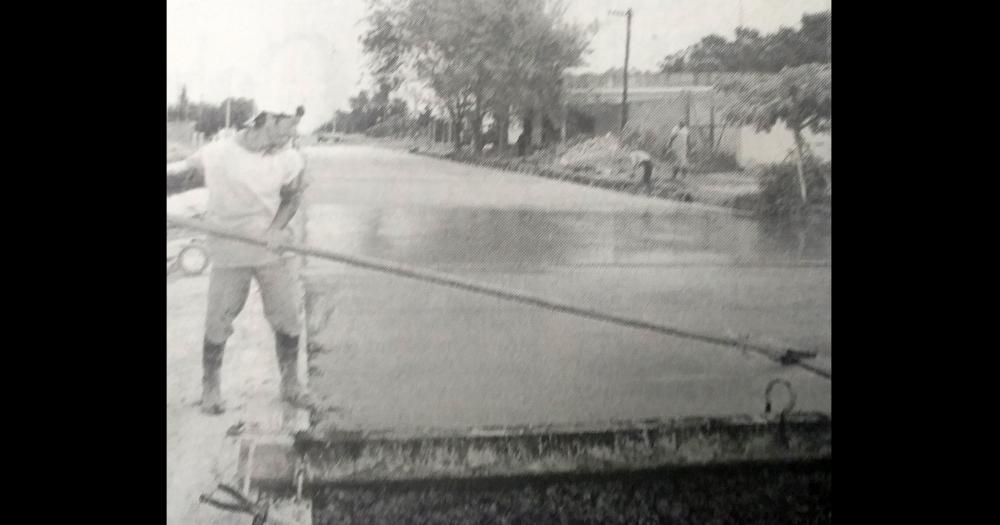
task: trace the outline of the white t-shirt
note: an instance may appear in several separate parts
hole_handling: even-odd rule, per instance
[[[688,147],[688,143],[689,131],[687,127],[676,126],[671,133],[674,138],[672,147],[678,159],[681,163],[687,163]]]
[[[305,160],[297,150],[286,148],[270,154],[252,152],[239,145],[233,137],[207,144],[191,157],[191,161],[201,164],[208,192],[207,216],[209,220],[225,228],[251,236],[262,236],[270,226],[280,206],[282,187],[303,182],[299,176],[305,168]],[[214,265],[218,267],[244,267],[268,264],[280,260],[280,255],[265,248],[237,241],[209,236],[208,248]]]

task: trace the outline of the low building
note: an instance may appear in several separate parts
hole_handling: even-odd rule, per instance
[[[742,167],[758,163],[781,162],[795,146],[791,132],[780,124],[769,132],[763,133],[749,127],[736,127],[726,124],[722,116],[722,97],[712,85],[691,85],[691,78],[647,73],[637,75],[634,88],[631,74],[628,95],[627,129],[662,136],[665,140],[676,125],[683,120],[689,123],[692,157],[696,158],[705,151],[712,150],[732,155]],[[620,72],[616,82],[614,76],[605,75],[575,79],[568,83],[567,103],[569,108],[590,117],[594,127],[585,131],[589,134],[600,135],[621,130],[622,112],[622,89]],[[831,160],[831,135],[806,133],[805,137],[813,153],[826,160]]]

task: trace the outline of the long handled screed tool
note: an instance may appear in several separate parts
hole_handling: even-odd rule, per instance
[[[821,377],[832,380],[832,371],[816,364],[803,361],[817,357],[815,352],[788,348],[778,348],[741,339],[695,332],[638,319],[634,319],[569,304],[565,302],[533,295],[526,292],[506,289],[471,281],[454,276],[373,258],[343,254],[319,248],[291,243],[281,244],[280,249],[301,255],[333,261],[394,275],[454,288],[610,323],[718,345],[756,353],[781,364],[799,367]],[[268,246],[264,239],[235,232],[206,221],[174,216],[167,214],[168,223],[217,236],[241,241],[260,246]]]

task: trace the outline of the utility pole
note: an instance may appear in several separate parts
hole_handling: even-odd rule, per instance
[[[226,99],[226,114],[225,127],[227,130],[230,128],[231,114],[231,97]]]
[[[716,144],[715,139],[715,93],[714,88],[711,92],[710,107],[710,122],[709,135],[710,151],[715,151]]]
[[[630,47],[631,21],[633,12],[630,7],[626,12],[627,23],[626,42],[626,50],[623,75],[622,117],[622,122],[621,127],[623,131],[627,123],[628,115],[628,74]]]
[[[623,12],[619,11],[611,11],[610,14],[618,16],[626,16],[626,44],[623,77],[622,110],[621,128],[623,131],[626,126],[628,118],[628,70],[630,50],[631,23],[633,12],[631,8]]]

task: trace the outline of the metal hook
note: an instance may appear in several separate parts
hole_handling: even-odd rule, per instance
[[[770,414],[772,405],[771,400],[772,389],[778,384],[781,384],[785,386],[789,394],[789,400],[787,405],[780,413],[782,419],[793,410],[796,403],[796,395],[790,382],[784,379],[779,378],[769,382],[766,388],[765,395],[765,414]]]

